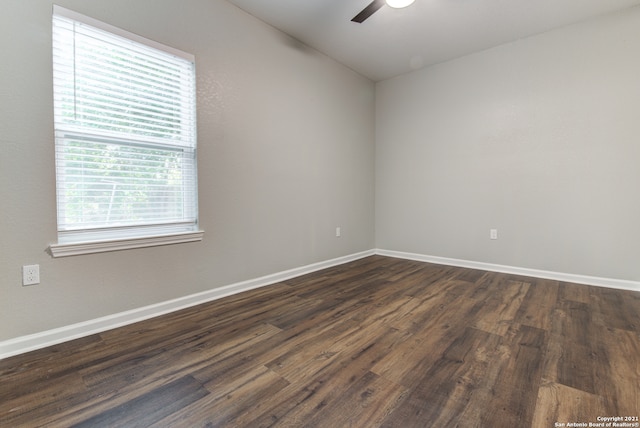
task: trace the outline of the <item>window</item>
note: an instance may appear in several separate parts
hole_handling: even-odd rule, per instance
[[[51,246],[53,256],[60,256],[190,241],[202,240],[202,232],[198,231],[196,161],[195,64],[192,55],[159,44],[54,5],[53,22],[53,63],[58,243]]]

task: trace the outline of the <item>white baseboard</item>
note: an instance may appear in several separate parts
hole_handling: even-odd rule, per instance
[[[0,359],[24,353],[148,319],[253,289],[269,285],[316,271],[346,263],[376,254],[385,256],[445,265],[461,267],[569,282],[618,289],[640,291],[640,282],[578,275],[524,268],[411,253],[379,249],[375,249],[349,255],[288,270],[254,279],[233,284],[163,302],[42,332],[15,338],[0,342]]]
[[[374,249],[353,254],[284,271],[254,279],[240,282],[167,301],[74,324],[29,335],[19,337],[0,342],[0,359],[20,354],[105,331],[204,303],[249,290],[269,285],[309,273],[357,260],[375,254]]]
[[[487,263],[440,257],[419,254],[387,250],[380,249],[376,249],[375,253],[379,255],[438,264],[504,273],[568,282],[589,285],[611,288],[635,291],[640,291],[640,282],[634,281],[605,278],[580,275],[517,267]]]

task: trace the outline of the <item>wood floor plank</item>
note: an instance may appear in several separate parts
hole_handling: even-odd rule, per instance
[[[210,393],[202,385],[191,376],[185,376],[120,405],[109,410],[77,423],[71,426],[78,428],[87,428],[121,426],[134,427],[146,427],[168,415],[172,414],[187,405],[196,401]]]
[[[541,355],[546,346],[547,336],[544,330],[520,324],[512,329],[513,336],[505,339],[502,344],[510,350],[509,358],[502,358],[503,366],[497,373],[496,379],[485,377],[483,381],[484,385],[490,385],[491,395],[484,400],[484,406],[492,411],[483,413],[480,419],[481,426],[502,427],[525,426],[534,426],[532,423],[537,395],[537,391],[542,381],[542,362]]]
[[[640,292],[610,289],[377,256],[373,256],[70,342],[0,361],[0,427],[112,426],[201,426],[268,427],[275,426],[506,427],[543,428],[558,422],[595,422],[596,417],[640,414]]]
[[[468,282],[475,283],[479,281],[483,276],[487,275],[487,271],[478,270],[474,269],[462,268],[458,270],[456,276],[455,274],[455,279]]]
[[[616,329],[607,329],[601,336],[602,345],[607,351],[607,370],[600,370],[601,376],[598,383],[599,394],[603,396],[607,414],[640,416],[640,334],[631,331]]]
[[[400,329],[405,329],[412,334],[411,339],[399,345],[387,356],[373,366],[372,371],[407,386],[413,385],[417,380],[415,373],[426,371],[440,356],[436,353],[426,352],[431,349],[437,350],[446,349],[468,326],[485,304],[469,298],[469,293],[474,292],[474,288],[469,283],[457,280],[446,280],[436,288],[427,289],[415,295],[414,300],[417,305],[403,316],[392,320],[391,326]],[[397,364],[397,361],[405,361],[407,364]]]
[[[571,300],[572,301],[588,304],[591,303],[591,297],[590,295],[594,288],[586,285],[570,283],[566,282],[559,282],[558,295],[559,299],[563,301]]]
[[[601,323],[606,327],[632,331],[640,334],[640,299],[636,293],[610,289],[602,287],[595,287],[591,290],[590,297],[591,295],[590,307],[594,308],[596,312],[603,315],[597,319]]]
[[[421,373],[416,373],[418,380],[415,385],[406,396],[384,420],[381,426],[421,426],[428,422],[434,426],[455,426],[456,421],[462,413],[473,392],[481,380],[490,359],[488,357],[495,353],[501,341],[502,337],[473,328],[466,328],[464,332],[451,343],[429,369]]]
[[[314,337],[312,341],[305,342],[296,347],[290,348],[281,352],[282,353],[264,365],[277,373],[284,378],[292,382],[301,379],[310,378],[319,372],[326,366],[332,363],[336,356],[344,350],[344,346],[340,346],[339,342],[345,338],[353,334],[359,335],[360,326],[349,322],[350,328],[334,329],[329,329]]]
[[[489,294],[482,301],[482,307],[476,316],[476,319],[473,325],[477,329],[496,334],[503,335],[509,330],[514,321],[516,314],[520,309],[530,287],[530,283],[511,280],[507,274],[502,275],[497,275],[487,288]]]
[[[557,281],[542,279],[534,279],[531,284],[524,299],[515,316],[514,321],[519,324],[527,325],[545,330],[550,332],[551,326],[551,319],[553,311],[549,310],[541,310],[541,308],[554,308],[558,298],[558,294],[559,286]]]
[[[86,399],[88,392],[79,374],[77,375],[65,375],[65,387],[61,389],[59,380],[42,385],[38,388],[22,389],[18,398],[4,399],[0,401],[0,426],[19,426],[24,423],[24,415],[28,415],[30,424],[37,426],[51,420],[52,416],[57,414],[61,401],[67,406],[82,404]]]
[[[243,330],[233,329],[227,334],[218,331],[218,339],[212,341],[209,336],[195,335],[178,343],[169,344],[159,349],[151,349],[147,353],[133,354],[129,360],[117,359],[113,365],[86,369],[82,370],[84,383],[89,387],[95,387],[103,383],[107,383],[118,388],[130,384],[135,380],[147,377],[159,377],[171,375],[175,371],[175,367],[188,370],[192,373],[201,368],[248,348],[255,346],[281,332],[279,328],[266,324],[259,324],[255,326],[246,326]]]
[[[290,384],[288,382],[264,366],[257,366],[242,373],[237,373],[232,376],[222,376],[206,383],[205,387],[211,393],[203,399],[189,405],[156,422],[153,426],[163,427],[184,426],[184,421],[197,420],[200,426],[242,426],[244,419],[251,418],[254,413],[260,413],[270,398],[285,389]]]
[[[608,369],[606,360],[607,356],[607,350],[601,346],[601,341],[595,340],[597,334],[602,332],[592,321],[592,316],[590,308],[587,304],[571,301],[558,302],[558,309],[555,314],[550,340],[555,343],[550,344],[550,350],[555,350],[554,372],[548,375],[550,380],[593,394],[598,394],[598,378],[602,369]]]
[[[406,393],[406,388],[378,376],[371,372],[367,372],[364,376],[360,378],[330,404],[319,409],[313,417],[303,423],[304,427],[355,427],[379,426],[382,422],[398,404]]]
[[[365,344],[361,348],[355,347],[339,355],[327,365],[311,377],[304,379],[298,379],[292,386],[288,393],[278,398],[274,406],[246,425],[252,427],[281,426],[303,426],[304,422],[312,418],[319,409],[323,408],[337,400],[341,394],[369,372],[369,368],[378,360],[389,353],[397,344],[407,339],[407,333],[392,329],[378,333],[378,337]]]
[[[388,320],[389,325],[399,329],[406,329],[412,331],[417,331],[431,328],[430,323],[437,323],[440,316],[444,315],[445,319],[449,318],[447,314],[451,312],[451,306],[459,304],[464,308],[470,309],[475,302],[464,299],[464,295],[470,290],[470,284],[454,280],[448,280],[439,283],[437,287],[425,287],[420,285],[421,291],[413,291],[409,295],[412,299],[406,307],[404,311],[396,314]]]
[[[581,423],[588,424],[589,422],[596,423],[598,416],[609,415],[605,410],[602,397],[579,390],[560,384],[552,382],[544,382],[539,389],[533,420],[531,427],[543,427],[566,426],[570,423]]]

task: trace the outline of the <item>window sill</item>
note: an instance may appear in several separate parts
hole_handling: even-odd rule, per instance
[[[149,247],[201,241],[203,240],[204,231],[190,231],[170,234],[166,234],[142,237],[135,237],[119,239],[84,242],[60,243],[50,245],[49,249],[51,254],[54,258],[97,253]]]

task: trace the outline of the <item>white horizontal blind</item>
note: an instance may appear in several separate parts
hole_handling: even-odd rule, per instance
[[[111,237],[115,234],[142,235],[195,229],[197,221],[196,144],[195,107],[195,65],[189,54],[178,55],[171,47],[165,50],[155,42],[141,43],[139,38],[56,6],[53,18],[53,51],[57,189],[59,238],[77,240]]]

